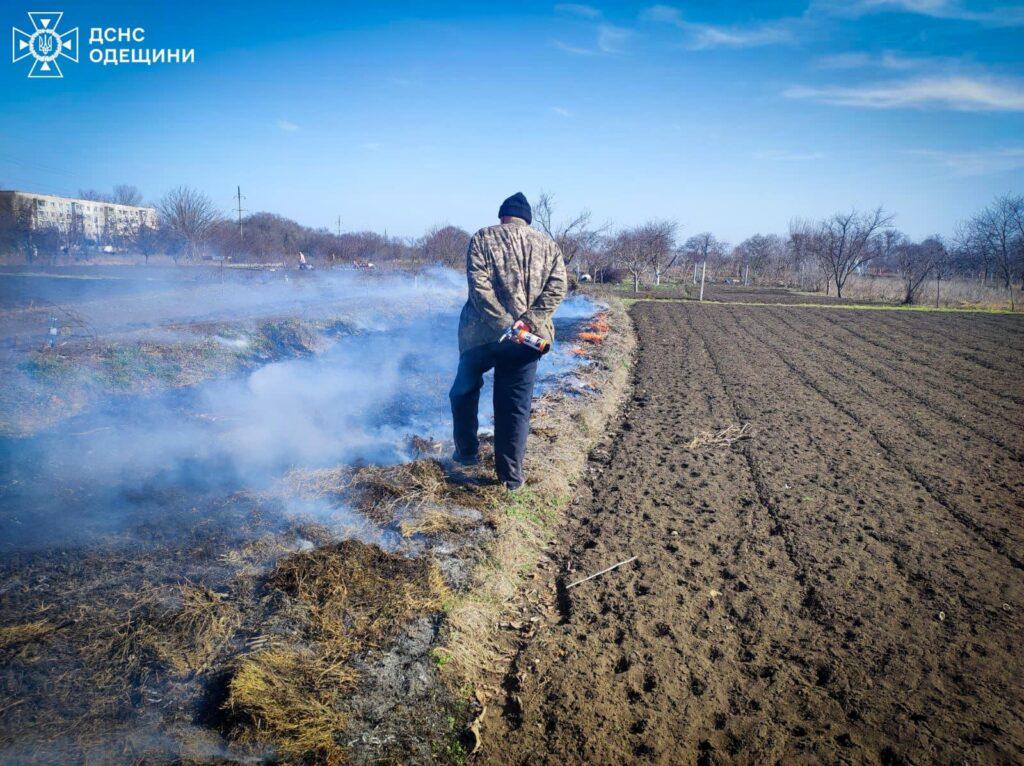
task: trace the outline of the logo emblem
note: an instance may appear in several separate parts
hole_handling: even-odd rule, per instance
[[[78,27],[62,34],[56,31],[64,12],[27,12],[33,27],[30,33],[12,26],[12,61],[17,62],[29,56],[35,60],[28,74],[28,78],[63,78],[58,59],[63,57],[73,62],[78,62]]]

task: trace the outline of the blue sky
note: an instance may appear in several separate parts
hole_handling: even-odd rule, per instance
[[[179,183],[199,187],[227,211],[238,183],[247,209],[277,212],[311,225],[375,230],[414,236],[444,220],[472,229],[492,222],[500,199],[519,189],[532,199],[547,189],[566,213],[589,207],[597,220],[629,225],[651,217],[677,218],[687,235],[708,229],[734,243],[757,231],[782,233],[791,217],[819,217],[839,209],[884,205],[909,235],[950,234],[955,223],[999,194],[1024,189],[1024,6],[932,0],[877,0],[677,4],[182,2],[94,2],[62,2],[61,30],[80,27],[81,61],[63,64],[63,80],[29,80],[27,61],[0,64],[0,186],[63,194],[133,182],[152,200]],[[196,64],[105,67],[88,62],[88,29],[94,26],[144,27],[147,47],[196,48]],[[5,0],[1,21],[8,26],[30,28],[25,6]]]

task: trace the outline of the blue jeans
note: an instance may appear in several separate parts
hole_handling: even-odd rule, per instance
[[[522,464],[527,441],[532,400],[539,352],[514,342],[499,343],[495,342],[467,350],[461,354],[456,378],[450,392],[453,421],[453,434],[457,459],[469,459],[475,457],[479,450],[478,429],[478,404],[484,373],[494,368],[493,402],[495,427],[494,434],[495,465],[498,479],[506,484],[518,485],[523,482]]]

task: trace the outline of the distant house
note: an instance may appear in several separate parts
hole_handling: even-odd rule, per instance
[[[97,242],[113,237],[131,235],[144,225],[153,228],[157,225],[156,208],[117,204],[109,202],[62,197],[44,194],[0,189],[0,209],[12,212],[26,220],[33,230],[56,229],[65,232],[72,230],[80,231],[84,238]]]

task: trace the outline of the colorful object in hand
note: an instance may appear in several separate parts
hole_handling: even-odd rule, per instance
[[[549,341],[528,331],[525,327],[517,326],[521,323],[516,323],[518,324],[508,328],[502,336],[500,342],[511,340],[534,349],[542,354],[547,353],[550,349],[551,345]]]

